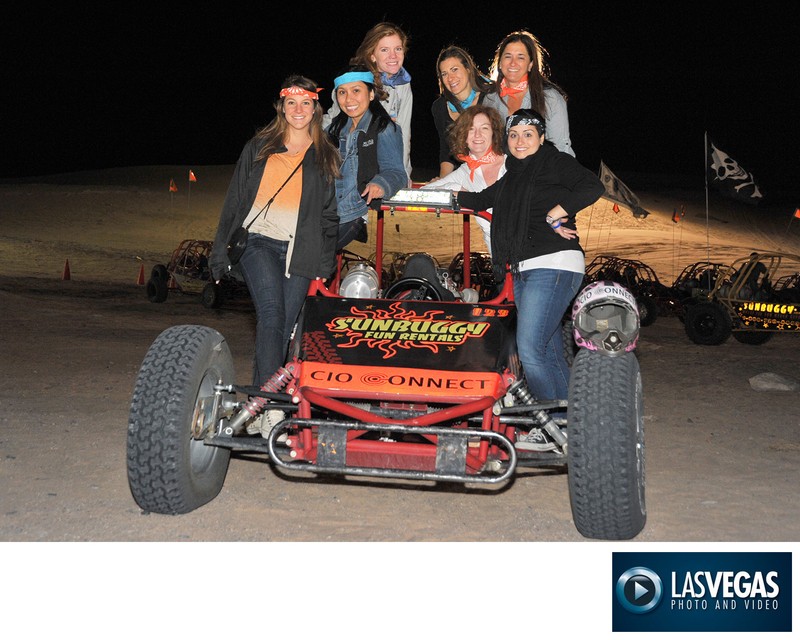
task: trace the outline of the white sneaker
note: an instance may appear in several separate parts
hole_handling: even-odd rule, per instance
[[[268,439],[275,426],[286,418],[286,414],[283,410],[271,409],[262,414],[260,421],[257,421],[259,425],[259,431],[264,439]],[[287,433],[283,433],[278,437],[277,442],[285,442],[287,437]]]

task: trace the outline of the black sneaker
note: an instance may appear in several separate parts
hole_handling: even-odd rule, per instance
[[[515,444],[516,448],[520,450],[546,451],[554,449],[556,447],[555,443],[551,441],[541,428],[534,427],[527,433],[519,435]]]

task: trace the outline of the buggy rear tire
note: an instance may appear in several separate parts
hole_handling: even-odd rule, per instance
[[[157,264],[152,267],[151,273],[151,277],[156,279],[160,279],[167,283],[169,278],[169,274],[166,266],[162,264]]]
[[[730,335],[732,330],[730,316],[722,306],[714,302],[701,302],[687,307],[684,327],[687,335],[695,344],[715,346],[724,343]]]
[[[643,401],[642,384],[638,360],[632,352],[617,357],[582,349],[575,358],[571,372],[567,428],[568,440],[568,483],[574,523],[579,532],[587,538],[618,540],[634,538],[642,529],[646,521],[644,466]]]
[[[658,307],[656,302],[653,298],[646,296],[641,296],[636,299],[637,306],[639,311],[640,326],[644,327],[652,325],[656,320],[658,316]]]
[[[168,280],[159,277],[151,276],[146,285],[146,294],[151,303],[162,303],[168,298]]]
[[[204,307],[208,309],[217,309],[221,307],[224,301],[224,296],[222,287],[214,282],[209,282],[204,287],[201,293],[201,302]]]
[[[390,299],[419,300],[425,300],[442,301],[442,296],[432,283],[423,278],[413,277],[404,277],[397,281],[386,290],[385,298]]]
[[[760,345],[765,343],[772,338],[773,333],[762,331],[736,331],[732,333],[734,339],[743,344],[756,345]]]
[[[234,380],[233,360],[228,346],[223,336],[212,328],[193,325],[181,325],[166,329],[155,340],[145,356],[135,384],[129,416],[127,440],[127,467],[129,484],[134,500],[144,511],[167,514],[187,513],[212,500],[222,488],[229,464],[230,450],[205,444],[192,436],[192,425],[208,423],[212,402],[202,402],[213,396],[216,383],[232,384]]]

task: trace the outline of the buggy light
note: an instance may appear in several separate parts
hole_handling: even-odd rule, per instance
[[[377,273],[374,268],[365,263],[358,263],[351,268],[343,279],[339,291],[340,295],[351,298],[376,298],[378,290],[378,280]]]
[[[573,303],[572,314],[574,335],[577,346],[594,351],[598,351],[611,355],[629,352],[635,349],[638,339],[640,325],[638,308],[634,296],[624,287],[618,283],[610,281],[597,281],[584,288],[578,295]]]

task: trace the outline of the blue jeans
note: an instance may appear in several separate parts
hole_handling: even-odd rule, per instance
[[[570,373],[564,354],[561,325],[564,314],[579,289],[584,275],[568,271],[549,269],[532,269],[520,272],[520,278],[514,278],[514,294],[517,311],[517,325],[516,336],[518,352],[528,386],[533,395],[539,400],[567,399]]]
[[[244,253],[239,264],[256,311],[256,337],[253,379],[253,384],[260,386],[284,364],[292,331],[307,294],[310,282],[308,278],[296,276],[285,278],[286,256],[289,242],[279,241],[259,234],[251,233]]]
[[[338,231],[337,247],[336,251],[340,251],[353,241],[361,237],[366,239],[366,224],[362,217],[360,217],[345,223],[340,223]]]

